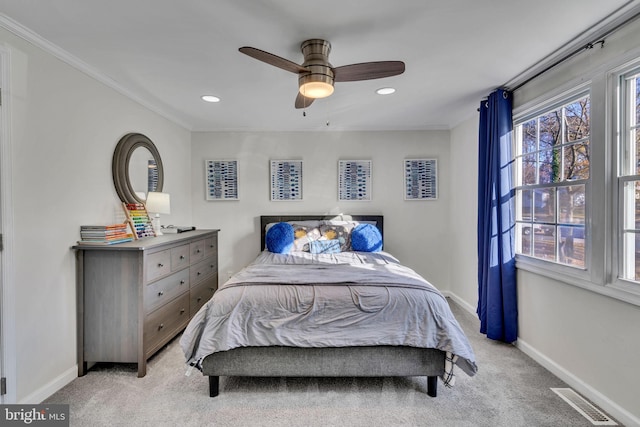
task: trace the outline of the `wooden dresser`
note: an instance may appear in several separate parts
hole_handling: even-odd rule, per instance
[[[205,302],[209,300],[218,286],[218,259],[217,230],[195,230],[183,233],[163,235],[114,245],[76,245],[77,273],[78,339],[78,376],[85,375],[89,363],[104,362],[137,363],[139,378],[146,375],[146,360],[184,329],[191,318]]]

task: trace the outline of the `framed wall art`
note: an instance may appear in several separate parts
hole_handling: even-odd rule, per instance
[[[372,164],[371,160],[340,160],[338,166],[338,201],[371,201],[371,172]]]
[[[237,160],[206,160],[206,200],[239,200],[238,193],[238,164]]]
[[[271,160],[270,165],[270,197],[271,201],[294,201],[303,199],[303,160]]]
[[[433,200],[437,199],[437,159],[404,159],[404,200]]]

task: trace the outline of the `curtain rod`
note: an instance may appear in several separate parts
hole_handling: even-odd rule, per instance
[[[598,43],[602,49],[605,43],[605,38],[612,34],[632,21],[640,17],[640,10],[612,28],[595,38],[595,40],[580,47],[562,57],[543,69],[512,88],[508,88],[512,92],[516,90],[543,74],[578,54],[586,50],[593,49]],[[616,11],[611,14],[615,14],[618,11]]]

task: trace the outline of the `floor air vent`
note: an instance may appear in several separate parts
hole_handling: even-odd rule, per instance
[[[576,410],[586,418],[594,425],[616,426],[619,425],[607,415],[582,397],[571,388],[550,388]]]

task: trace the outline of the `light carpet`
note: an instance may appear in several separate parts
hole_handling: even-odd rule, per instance
[[[78,378],[47,399],[44,403],[69,403],[71,426],[407,426],[506,426],[548,426],[553,427],[588,426],[592,424],[551,391],[550,387],[567,387],[566,384],[512,345],[491,341],[480,333],[477,318],[450,301],[453,312],[467,335],[476,354],[479,371],[475,377],[469,377],[458,368],[455,387],[446,389],[439,381],[437,398],[427,396],[426,377],[387,378],[256,378],[220,377],[220,396],[213,398],[208,397],[208,381],[198,370],[185,377],[186,367],[177,338],[149,360],[146,377],[137,379],[135,364],[98,364],[83,377]]]

